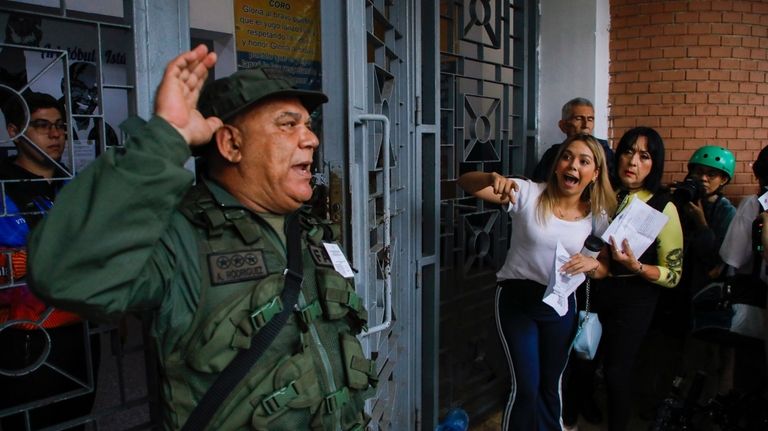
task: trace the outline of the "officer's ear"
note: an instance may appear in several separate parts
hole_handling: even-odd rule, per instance
[[[242,145],[242,136],[238,128],[228,124],[225,124],[217,130],[215,134],[216,145],[219,153],[223,158],[231,163],[238,163],[242,157],[241,149]]]

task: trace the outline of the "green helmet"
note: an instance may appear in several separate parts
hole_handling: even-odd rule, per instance
[[[704,146],[695,151],[689,160],[688,169],[690,170],[692,164],[696,164],[706,166],[717,169],[725,173],[729,179],[733,178],[735,170],[735,157],[731,151],[725,148],[717,146]]]

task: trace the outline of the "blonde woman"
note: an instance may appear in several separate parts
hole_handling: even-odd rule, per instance
[[[512,389],[503,420],[503,430],[561,431],[561,406],[559,382],[567,361],[570,343],[575,330],[576,320],[574,295],[569,295],[567,312],[562,316],[542,300],[552,272],[558,241],[572,257],[557,270],[571,274],[585,273],[592,278],[602,278],[608,274],[608,254],[601,254],[597,259],[579,254],[584,242],[593,229],[593,218],[605,218],[616,209],[615,195],[610,185],[604,152],[594,137],[583,134],[578,134],[569,138],[561,147],[546,183],[537,183],[527,180],[507,178],[496,173],[474,172],[466,173],[459,178],[459,185],[466,191],[483,200],[502,205],[511,217],[513,225],[509,248],[504,265],[497,273],[496,314],[497,325],[513,379]]]

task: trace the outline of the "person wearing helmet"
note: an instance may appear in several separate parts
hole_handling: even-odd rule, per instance
[[[163,429],[260,430],[365,429],[369,420],[364,413],[364,403],[377,379],[376,363],[367,358],[356,335],[366,327],[367,312],[354,287],[353,274],[341,265],[342,253],[327,254],[339,250],[333,228],[301,207],[312,196],[311,167],[320,142],[312,128],[310,114],[329,99],[324,93],[298,89],[261,69],[241,70],[203,86],[217,58],[202,44],[169,62],[155,97],[155,115],[148,121],[135,118],[122,126],[130,133],[126,147],[105,152],[63,190],[56,205],[33,233],[30,243],[30,272],[36,294],[55,305],[89,317],[112,320],[127,313],[143,310],[152,314],[152,332],[162,369]],[[193,151],[206,161],[195,184],[184,164]]]
[[[717,146],[704,146],[695,151],[689,160],[687,181],[700,189],[698,195],[686,202],[678,203],[680,211],[685,240],[684,272],[683,285],[689,287],[686,293],[694,293],[719,276],[724,266],[717,253],[736,212],[736,208],[723,194],[723,190],[733,177],[736,163],[735,157],[730,150]]]
[[[678,290],[663,293],[657,313],[657,319],[662,319],[662,326],[674,335],[681,336],[688,332],[690,298],[699,290],[715,279],[719,277],[723,267],[718,251],[736,211],[735,207],[722,193],[725,186],[733,177],[736,163],[733,153],[725,148],[717,146],[704,146],[694,152],[688,161],[688,174],[685,180],[672,186],[673,198],[680,214],[684,237],[683,273]]]
[[[712,349],[711,345],[702,343],[688,336],[691,330],[692,314],[692,297],[720,276],[725,266],[718,252],[737,209],[723,194],[723,189],[734,176],[736,160],[731,150],[718,146],[703,146],[694,152],[688,161],[688,175],[684,181],[673,186],[673,199],[679,210],[684,237],[683,274],[678,289],[662,292],[655,318],[663,332],[679,342],[674,344],[680,349],[672,363],[668,364],[675,375],[681,375],[683,364],[697,368],[706,364],[697,365],[705,355],[701,354],[702,350]],[[723,372],[719,378],[720,391],[728,392],[733,383],[728,371],[732,365],[732,355],[723,349],[720,353]],[[682,189],[689,190],[687,198],[680,198]]]
[[[694,259],[693,266],[684,260],[684,268],[692,268],[692,282],[693,289],[701,288],[710,280],[718,277],[723,267],[717,253],[736,212],[736,208],[723,194],[723,190],[733,177],[737,160],[729,149],[717,146],[704,146],[695,151],[688,162],[688,177],[699,182],[701,190],[699,199],[693,199],[682,206],[684,235],[686,239],[685,248],[687,257]]]

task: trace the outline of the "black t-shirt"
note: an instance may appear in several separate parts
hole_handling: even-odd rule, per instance
[[[6,194],[16,205],[25,218],[30,229],[34,227],[42,217],[42,213],[50,208],[55,196],[64,184],[64,180],[45,181],[42,177],[38,176],[15,164],[15,157],[0,160],[0,180],[39,180],[37,181],[24,181],[20,182],[12,181],[4,182],[4,189]],[[55,177],[63,177],[67,174],[60,172]]]

